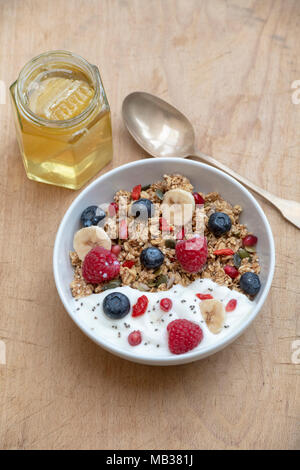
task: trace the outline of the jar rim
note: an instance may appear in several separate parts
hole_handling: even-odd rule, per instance
[[[72,52],[63,50],[56,50],[52,51],[47,51],[36,56],[24,65],[19,74],[17,81],[17,96],[19,104],[26,117],[33,121],[37,124],[52,128],[71,127],[79,123],[87,117],[94,109],[101,95],[103,95],[105,107],[108,107],[108,104],[101,80],[98,68],[94,65],[90,64],[86,59]],[[90,78],[92,78],[95,93],[92,99],[86,108],[78,115],[72,118],[64,120],[51,120],[37,115],[28,107],[24,99],[22,87],[31,72],[40,65],[39,62],[46,57],[56,57],[61,58],[73,58],[83,65],[87,69],[90,74]]]

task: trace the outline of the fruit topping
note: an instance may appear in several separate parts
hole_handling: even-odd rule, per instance
[[[208,227],[211,232],[217,237],[218,237],[226,233],[230,230],[232,225],[230,217],[226,214],[222,212],[214,212],[210,217],[208,223]]]
[[[196,295],[200,300],[204,300],[213,299],[213,296],[210,294],[205,294],[197,293]]]
[[[226,265],[224,268],[225,273],[230,277],[233,279],[234,279],[239,276],[239,272],[235,267],[230,265]]]
[[[165,312],[169,312],[171,309],[173,304],[171,299],[169,298],[162,298],[160,302],[160,308]]]
[[[111,248],[111,241],[109,237],[105,231],[101,228],[97,226],[91,226],[80,229],[76,232],[74,236],[73,243],[74,249],[81,260],[84,260],[85,256],[88,254],[91,249],[97,246],[100,246],[108,250],[112,249]]]
[[[242,243],[244,247],[252,247],[256,245],[258,240],[256,236],[249,234],[251,235],[248,235],[242,239]]]
[[[183,354],[193,349],[199,345],[203,338],[203,332],[201,328],[196,323],[189,321],[185,319],[177,319],[168,324],[167,328],[168,334],[168,344],[170,352],[174,354]]]
[[[83,226],[83,227],[96,226],[100,221],[104,219],[106,215],[104,211],[100,208],[97,206],[89,206],[82,212],[81,217],[81,222]]]
[[[114,217],[118,212],[119,211],[119,207],[117,203],[113,202],[108,206],[108,213],[110,217]]]
[[[119,245],[113,245],[111,248],[111,252],[117,256],[120,254],[121,250],[121,246]]]
[[[256,274],[252,272],[246,272],[241,276],[240,281],[240,286],[243,291],[247,294],[251,295],[252,296],[256,295],[259,291],[261,286],[260,280],[257,274]]]
[[[226,312],[230,312],[234,311],[237,305],[237,300],[235,299],[231,299],[227,304],[225,308]]]
[[[146,312],[148,305],[149,301],[146,295],[141,295],[143,296],[139,297],[135,305],[133,306],[132,317],[137,317],[142,315]]]
[[[85,257],[82,266],[82,274],[87,283],[97,284],[111,280],[118,276],[120,269],[120,264],[115,255],[110,251],[102,247],[98,246],[90,251]]]
[[[135,186],[132,191],[131,195],[132,199],[136,201],[137,200],[139,199],[142,187],[140,183],[139,185]]]
[[[195,207],[195,200],[192,193],[179,188],[168,190],[164,195],[162,205],[161,207],[163,216],[169,224],[173,225],[182,226],[189,222],[192,219]]]
[[[138,330],[134,330],[136,331],[131,332],[128,337],[128,341],[131,346],[136,346],[140,344],[142,340],[142,335],[140,331]]]
[[[230,249],[221,249],[219,250],[215,250],[213,253],[214,255],[219,256],[229,256],[234,255],[234,251]]]
[[[115,320],[124,318],[128,314],[130,310],[130,302],[127,296],[119,292],[112,292],[105,297],[103,303],[103,309],[105,314],[110,318]]]
[[[198,205],[202,205],[206,202],[205,201],[201,195],[199,193],[195,192],[194,191],[193,195],[195,202]]]
[[[215,300],[205,300],[200,303],[200,310],[209,330],[214,334],[219,334],[222,329],[224,325],[225,319],[225,310],[223,305],[221,301]]]
[[[123,262],[122,267],[126,267],[130,269],[135,265],[135,261],[131,260],[126,260],[128,261]]]
[[[148,269],[156,269],[160,267],[163,264],[164,260],[164,255],[161,250],[155,247],[148,247],[141,252],[140,258],[142,265]]]
[[[184,240],[180,241],[176,244],[176,256],[182,267],[186,271],[191,273],[195,273],[200,271],[206,263],[207,257],[207,242],[205,237],[198,236],[188,240]]]
[[[136,217],[140,217],[145,220],[154,216],[154,213],[155,209],[153,204],[150,200],[145,198],[141,198],[133,203],[130,208],[130,215]]]

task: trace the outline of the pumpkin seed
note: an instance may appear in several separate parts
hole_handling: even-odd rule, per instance
[[[102,291],[119,287],[120,285],[121,287],[121,281],[120,279],[117,279],[113,280],[107,283],[102,286]]]
[[[242,260],[243,259],[249,257],[250,257],[250,255],[245,249],[241,248],[238,250],[238,254]]]
[[[149,190],[151,186],[149,183],[148,185],[142,186],[141,190],[144,191],[148,190],[148,188]]]
[[[160,287],[158,286],[162,284],[167,284],[168,278],[166,275],[161,275],[157,278],[156,283],[156,287]]]
[[[164,193],[159,189],[158,188],[155,192],[157,196],[160,200],[163,200],[164,196]]]
[[[234,266],[238,269],[240,267],[241,263],[241,258],[238,253],[235,253],[234,258],[233,256]]]
[[[174,239],[166,239],[165,242],[165,246],[168,248],[172,248],[173,250],[176,246],[176,243]]]
[[[145,291],[149,291],[150,290],[149,286],[145,285],[147,284],[140,283],[138,286],[138,290],[143,291],[141,292]]]
[[[251,253],[255,253],[256,251],[256,247],[254,246],[247,246],[244,248],[248,251],[247,252]]]

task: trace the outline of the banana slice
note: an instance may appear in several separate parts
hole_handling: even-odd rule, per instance
[[[78,255],[81,260],[83,260],[89,251],[96,246],[101,246],[109,250],[111,249],[111,241],[109,237],[105,231],[101,228],[97,226],[91,226],[89,227],[83,228],[77,231],[75,234],[73,242],[74,249]]]
[[[212,333],[217,334],[221,331],[224,325],[225,319],[225,311],[224,306],[221,301],[211,299],[209,300],[205,300],[201,301],[200,306],[200,310],[203,317],[209,329]]]
[[[181,226],[186,224],[192,219],[195,207],[195,201],[193,195],[189,192],[179,188],[175,188],[177,189],[172,189],[166,192],[164,195],[162,206],[162,211],[163,217],[167,220],[169,224],[174,225]]]

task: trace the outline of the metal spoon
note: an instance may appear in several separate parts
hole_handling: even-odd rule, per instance
[[[210,156],[206,155],[195,148],[195,135],[193,127],[189,120],[180,112],[175,108],[163,100],[153,95],[142,92],[134,92],[127,96],[123,102],[122,111],[124,122],[129,132],[137,142],[146,152],[155,157],[174,157],[185,158],[191,156],[197,157],[202,161],[227,173],[264,198],[276,207],[286,219],[300,229],[300,203],[293,201],[280,198],[259,187],[247,179],[216,160]]]

